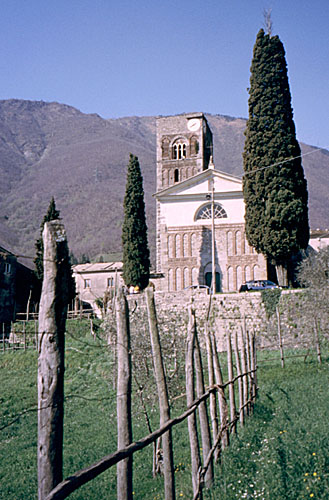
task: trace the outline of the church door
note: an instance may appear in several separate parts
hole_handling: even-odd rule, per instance
[[[212,274],[211,272],[206,272],[205,276],[205,280],[206,284],[209,288],[211,288]],[[215,274],[216,280],[216,293],[220,292],[220,275],[217,271]]]

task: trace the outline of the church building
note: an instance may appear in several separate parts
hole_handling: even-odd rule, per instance
[[[237,177],[215,169],[213,161],[213,143],[211,130],[203,113],[192,113],[173,116],[161,117],[157,118],[157,191],[155,195],[157,208],[157,272],[164,274],[159,288],[164,291],[178,291],[193,285],[211,285],[212,269],[212,255],[215,255],[216,291],[224,292],[238,291],[242,283],[248,280],[267,278],[266,259],[247,244],[244,228],[244,214],[245,210],[241,179]],[[212,250],[213,230],[215,243]]]

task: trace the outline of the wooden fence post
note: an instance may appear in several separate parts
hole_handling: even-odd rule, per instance
[[[241,426],[245,425],[244,424],[244,411],[243,384],[241,367],[241,363],[238,348],[238,339],[237,332],[236,329],[233,338],[233,343],[235,355],[236,365],[238,380],[239,402],[239,417]]]
[[[188,327],[187,338],[186,361],[185,370],[186,368],[186,390],[187,408],[194,402],[194,370],[193,365],[195,334],[195,319],[194,312],[190,304],[188,311]],[[201,464],[200,457],[199,445],[195,411],[188,418],[188,426],[190,445],[193,494],[196,495],[199,489],[199,472]],[[202,492],[200,492],[199,497],[200,500],[202,499]]]
[[[233,380],[234,376],[233,367],[232,352],[231,339],[231,335],[229,331],[226,336],[227,342],[227,358],[228,370],[229,390],[230,412],[230,421],[233,422],[231,428],[233,433],[236,433],[236,408],[235,403],[234,386],[234,382],[229,382]]]
[[[283,342],[282,340],[281,325],[281,320],[280,313],[278,305],[276,308],[277,323],[277,327],[278,335],[279,345],[281,360],[281,365],[283,369],[285,365],[284,359]]]
[[[207,356],[208,372],[209,386],[211,387],[215,385],[214,362],[214,356],[212,346],[211,338],[209,330],[209,325],[207,321],[204,331],[206,342]],[[213,442],[215,443],[217,439],[219,431],[217,409],[217,400],[216,393],[211,393],[210,398],[210,411],[212,428]],[[215,462],[217,462],[219,457],[220,451],[220,444],[216,450],[214,454]]]
[[[211,439],[209,425],[207,406],[206,400],[199,405],[198,413],[199,413],[200,428],[202,447],[203,463],[204,465],[212,447],[211,444]],[[200,348],[198,340],[197,331],[195,326],[195,343],[194,358],[196,378],[196,393],[198,398],[202,396],[205,392],[204,380]],[[204,477],[205,486],[209,488],[213,481],[213,460],[211,459]]]
[[[115,305],[117,329],[117,432],[118,430],[117,444],[118,450],[132,443],[131,399],[131,353],[130,342],[129,311],[126,298],[120,289],[115,300]],[[123,460],[117,464],[117,500],[131,500],[133,487],[132,479],[133,471],[133,461],[132,456]]]
[[[39,321],[39,347],[38,370],[38,499],[43,500],[47,495],[62,479],[62,463],[64,396],[64,367],[65,327],[67,310],[69,270],[68,250],[64,226],[59,220],[45,223],[43,233],[44,257],[43,264],[44,274],[40,304]]]
[[[256,398],[257,388],[257,384],[256,363],[256,355],[255,340],[255,336],[254,334],[250,336],[250,368],[252,372],[251,376],[252,378],[251,393],[252,402],[251,404],[253,409],[255,398]]]
[[[248,381],[246,356],[245,341],[243,333],[243,327],[241,330],[241,359],[242,371],[245,375],[243,377],[243,404],[244,408],[243,409],[244,416],[245,418],[248,414],[248,408],[247,404],[248,398]]]
[[[320,343],[319,328],[318,323],[315,317],[314,318],[314,330],[316,349],[317,353],[317,357],[319,364],[322,364],[321,349]]]
[[[23,319],[23,339],[24,347],[24,351],[26,351],[26,323]]]
[[[215,379],[218,386],[218,396],[220,413],[221,429],[222,435],[221,446],[224,450],[229,444],[229,431],[227,427],[228,421],[228,409],[227,402],[224,390],[221,386],[223,385],[223,378],[218,356],[215,334],[214,333],[211,337],[213,351],[213,355],[215,374]]]
[[[250,343],[250,338],[248,329],[246,327],[245,332],[245,344],[246,348],[247,368],[248,372],[251,372],[251,364]],[[249,391],[248,396],[248,400],[252,400],[253,382],[253,378],[251,373],[249,373],[249,378],[248,387]],[[248,406],[248,410],[249,416],[252,412],[252,402],[250,402]]]
[[[152,287],[146,288],[146,297],[149,325],[152,353],[156,381],[158,393],[160,416],[160,428],[170,419],[170,412],[166,379],[161,350],[160,338],[158,328],[155,305],[154,298],[154,293]],[[163,465],[165,497],[166,500],[171,500],[175,499],[175,490],[174,467],[173,459],[172,438],[171,430],[170,430],[162,436],[163,456]]]

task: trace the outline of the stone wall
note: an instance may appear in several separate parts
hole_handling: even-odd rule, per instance
[[[278,347],[276,315],[268,319],[261,292],[217,294],[213,297],[203,291],[194,291],[168,292],[155,292],[155,298],[158,320],[161,325],[171,324],[181,335],[185,336],[188,316],[188,305],[192,302],[196,312],[197,323],[201,339],[204,325],[207,317],[210,297],[212,301],[210,321],[216,335],[218,350],[222,351],[226,349],[225,336],[228,331],[232,332],[236,330],[239,335],[244,323],[249,332],[256,334],[258,347]],[[304,321],[302,307],[298,313],[296,308],[302,305],[303,290],[295,291],[282,291],[280,299],[281,321],[281,327],[285,345],[293,347],[304,346],[306,338],[308,343],[310,338],[303,329]],[[131,311],[137,308],[146,309],[144,294],[128,296]],[[294,310],[297,316],[293,316]]]

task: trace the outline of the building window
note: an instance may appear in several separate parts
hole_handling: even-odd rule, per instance
[[[177,182],[179,182],[179,171],[180,170],[176,169],[174,171],[174,180],[175,184]]]
[[[107,279],[107,286],[109,287],[113,287],[114,285],[114,278],[112,277],[108,278]]]
[[[84,279],[84,288],[87,289],[85,288],[90,288],[91,286],[91,280],[89,279]]]
[[[187,154],[186,156],[187,148],[186,143],[181,140],[177,140],[173,145],[172,150],[172,159],[173,159],[177,160],[186,158]]]
[[[169,146],[170,142],[168,138],[164,138],[162,142],[162,157],[165,158],[169,158]]]
[[[193,155],[193,156],[198,154],[199,150],[199,145],[198,141],[196,137],[192,137],[190,140],[190,154]]]
[[[5,263],[5,267],[4,272],[6,274],[10,274],[11,272],[11,264],[9,263]]]
[[[198,210],[195,217],[195,220],[200,220],[211,219],[212,217],[212,210],[211,203],[207,203],[209,204],[203,206],[199,209]],[[214,207],[214,218],[217,219],[223,218],[227,218],[227,214],[221,205],[215,202]]]

